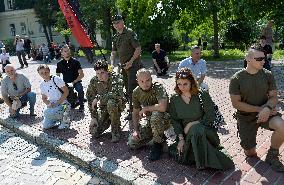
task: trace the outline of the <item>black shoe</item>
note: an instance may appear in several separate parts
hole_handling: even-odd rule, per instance
[[[132,120],[132,113],[128,113],[128,114],[125,118],[125,120]]]
[[[79,112],[84,112],[84,106],[80,106],[79,108]]]
[[[159,143],[153,142],[155,143],[151,146],[150,151],[150,153],[148,159],[151,161],[155,161],[159,159],[160,159],[161,156],[163,152],[163,145],[160,143]]]
[[[24,65],[20,65],[22,66],[19,68],[23,69],[24,67]]]

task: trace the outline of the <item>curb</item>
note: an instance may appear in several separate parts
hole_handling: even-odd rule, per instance
[[[104,158],[97,157],[94,153],[89,150],[80,148],[75,145],[62,140],[56,138],[34,128],[30,126],[23,124],[16,120],[10,118],[4,119],[0,118],[0,124],[18,134],[24,138],[42,146],[55,153],[61,155],[69,160],[75,164],[97,174],[101,177],[112,183],[117,184],[126,185],[130,184],[141,185],[148,185],[152,184],[159,185],[159,183],[145,179],[139,177],[139,175],[134,169],[127,167],[122,167],[118,165],[118,164],[103,157]]]

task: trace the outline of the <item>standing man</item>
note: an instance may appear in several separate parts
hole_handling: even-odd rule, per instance
[[[92,118],[90,126],[90,132],[94,137],[98,137],[107,129],[111,126],[112,139],[111,142],[117,142],[120,140],[121,132],[121,124],[120,120],[121,114],[125,107],[125,101],[123,90],[123,83],[122,79],[119,75],[115,75],[109,72],[108,71],[108,64],[105,62],[99,61],[95,64],[94,68],[96,72],[96,76],[92,78],[88,87],[86,95],[87,97],[88,103]]]
[[[117,33],[114,37],[113,42],[111,56],[111,65],[114,65],[116,54],[117,53],[119,54],[119,58],[122,69],[123,79],[124,85],[126,89],[128,97],[129,97],[130,113],[126,118],[126,119],[131,120],[132,118],[131,111],[132,113],[132,93],[134,89],[137,85],[136,76],[136,72],[142,67],[140,55],[141,53],[141,47],[137,38],[137,35],[130,29],[125,27],[124,22],[121,15],[115,15],[112,20],[113,26],[116,29]]]
[[[274,22],[275,21],[271,20],[269,21],[268,21],[267,25],[264,29],[263,28],[262,35],[266,37],[266,43],[269,45],[273,48],[273,31],[272,27],[274,23]]]
[[[19,37],[21,36],[17,35],[15,37],[14,44],[16,47],[16,52],[19,62],[21,66],[21,68],[24,68],[24,64],[25,64],[27,68],[28,66],[28,65],[27,61],[25,57],[24,41],[24,40]]]
[[[28,56],[29,60],[31,58],[30,54],[31,50],[31,43],[32,43],[30,39],[29,40],[29,36],[25,36],[24,43],[24,47],[25,51]]]
[[[244,150],[245,155],[252,157],[257,155],[256,150],[256,137],[258,128],[261,127],[273,131],[271,138],[271,145],[265,160],[270,165],[273,170],[284,172],[284,167],[279,158],[279,149],[284,140],[284,121],[281,117],[281,114],[277,113],[276,106],[278,102],[276,86],[274,78],[271,72],[263,68],[265,56],[262,50],[256,47],[249,49],[247,56],[246,54],[247,67],[234,74],[231,79],[229,89],[230,96],[233,107],[237,109],[236,115],[239,135],[240,135],[241,145]]]
[[[61,72],[63,75],[63,79],[65,83],[72,83],[74,88],[78,93],[78,97],[80,108],[79,106],[79,111],[82,112],[84,111],[84,93],[82,83],[82,79],[84,76],[84,74],[81,66],[79,61],[71,57],[71,55],[70,50],[68,45],[64,45],[61,50],[61,54],[63,58],[60,62],[57,63],[56,73],[59,77]]]
[[[2,63],[2,70],[4,74],[5,72],[5,66],[8,64],[10,64],[10,59],[9,61],[10,56],[9,53],[7,53],[5,48],[1,48],[2,53],[0,55],[0,60]]]
[[[18,117],[20,114],[20,109],[26,105],[28,101],[29,102],[30,108],[30,116],[36,116],[34,113],[34,108],[36,100],[36,94],[33,92],[31,92],[31,85],[27,77],[26,77],[22,74],[18,74],[13,66],[14,65],[9,64],[5,66],[5,69],[7,76],[2,80],[1,85],[1,91],[4,101],[9,107],[10,116],[13,117]]]
[[[166,91],[162,85],[156,83],[152,83],[152,79],[150,71],[143,68],[137,72],[137,80],[139,86],[135,88],[132,95],[133,97],[133,116],[132,120],[134,125],[134,129],[133,133],[129,135],[128,141],[128,145],[133,149],[137,149],[141,147],[151,140],[153,141],[150,152],[149,156],[149,160],[153,161],[158,160],[161,156],[163,152],[163,145],[162,145],[165,141],[164,131],[170,127],[169,116],[166,112],[168,104],[168,96]]]
[[[203,82],[205,78],[207,70],[206,63],[206,61],[202,59],[201,58],[201,48],[198,46],[194,46],[191,51],[191,57],[185,59],[180,62],[178,69],[179,70],[186,67],[186,68],[190,69],[192,73],[198,82],[199,85],[203,90],[208,91],[209,89],[208,85]]]
[[[158,76],[162,76],[166,75],[167,71],[169,68],[169,60],[167,56],[166,57],[166,52],[162,49],[160,48],[160,44],[158,43],[155,44],[155,49],[152,53],[152,59],[154,64],[154,68],[157,73]]]

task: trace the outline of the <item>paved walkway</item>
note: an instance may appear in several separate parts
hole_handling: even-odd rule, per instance
[[[23,139],[16,134],[7,129],[0,125],[0,185],[71,185],[81,185],[110,184],[107,182],[97,177],[93,174],[82,169],[77,165],[71,163],[52,153],[41,147],[39,147]]]
[[[270,145],[269,137],[271,133],[265,130],[259,130],[257,151],[260,159],[246,159],[239,144],[239,140],[237,137],[236,122],[232,116],[234,110],[230,102],[228,91],[229,78],[242,67],[242,61],[229,61],[225,62],[208,62],[208,74],[205,80],[209,85],[210,89],[210,94],[215,102],[219,107],[225,118],[226,124],[219,130],[219,134],[222,144],[233,158],[236,168],[225,172],[217,172],[213,170],[208,170],[198,171],[192,166],[187,166],[179,165],[165,154],[160,161],[150,162],[146,157],[149,151],[146,147],[138,151],[132,151],[127,147],[126,142],[128,134],[128,122],[123,119],[125,115],[120,119],[123,120],[123,138],[119,143],[115,144],[110,142],[111,135],[108,129],[100,139],[94,140],[88,132],[88,128],[90,121],[90,113],[86,109],[85,113],[81,113],[77,110],[73,110],[72,115],[72,122],[70,130],[55,130],[45,131],[45,134],[58,138],[81,149],[90,151],[97,157],[111,162],[111,169],[106,170],[120,177],[123,176],[132,182],[139,184],[147,182],[151,183],[170,184],[233,184],[237,183],[244,184],[258,184],[262,183],[269,184],[284,184],[284,176],[283,174],[272,171],[270,167],[264,163],[265,155]],[[38,131],[42,131],[42,112],[44,106],[40,96],[39,83],[41,79],[37,73],[36,69],[39,63],[31,60],[30,67],[18,71],[28,75],[33,86],[33,91],[37,92],[36,118],[30,118],[26,115],[21,116],[18,121],[27,125]],[[284,103],[283,62],[278,62],[273,69],[280,91],[281,106],[283,107]],[[90,64],[82,61],[82,65],[84,69],[85,77],[83,81],[83,85],[85,89],[95,73]],[[154,81],[158,81],[164,84],[169,94],[173,94],[174,81],[174,77],[164,78],[157,78],[153,75]],[[8,115],[6,107],[2,104],[0,108],[1,113],[0,118],[5,119]],[[52,74],[55,74],[55,61],[50,66]],[[170,70],[173,77],[176,66],[172,66]],[[144,61],[145,66],[151,66],[150,62]],[[28,110],[26,107],[23,112],[28,114]],[[282,159],[284,159],[283,150],[281,147]],[[118,169],[127,169],[130,171],[121,170],[117,172]]]

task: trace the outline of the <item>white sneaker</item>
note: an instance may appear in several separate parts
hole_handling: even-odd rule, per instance
[[[60,123],[60,126],[59,124],[58,129],[64,129],[69,128],[69,124],[65,123]]]

